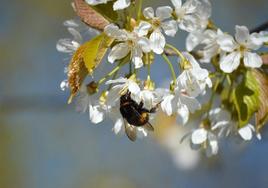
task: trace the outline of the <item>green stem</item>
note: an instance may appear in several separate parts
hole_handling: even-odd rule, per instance
[[[133,74],[132,73],[132,64],[133,63],[129,62],[129,75]]]
[[[120,69],[122,67],[123,63],[121,63],[118,65],[110,72],[104,77],[98,81],[98,85],[100,85],[104,82],[110,77],[117,73]]]
[[[147,71],[148,76],[150,77],[151,61],[150,63],[150,54],[148,53],[147,52],[146,57]]]
[[[138,5],[137,18],[138,21],[141,19],[142,11],[143,0],[136,0],[138,1]]]
[[[162,54],[162,56],[165,61],[169,66],[172,76],[174,83],[176,83],[176,76],[173,65],[172,64],[168,58],[165,54]]]
[[[182,53],[175,47],[169,44],[166,44],[166,47],[171,49],[180,57],[182,61],[185,61],[186,60]]]
[[[226,78],[225,74],[222,78],[219,78],[217,79],[215,84],[212,89],[212,93],[208,104],[208,110],[209,108],[207,115],[208,117],[209,115],[209,111],[211,110],[215,96],[216,96],[216,92],[220,83],[224,83]]]

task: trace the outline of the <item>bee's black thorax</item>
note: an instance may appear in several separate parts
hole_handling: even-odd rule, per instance
[[[120,111],[124,119],[126,119],[128,123],[134,126],[142,126],[149,122],[149,110],[143,108],[143,104],[142,102],[139,104],[132,99],[131,100],[130,93],[129,91],[128,93],[120,97]]]

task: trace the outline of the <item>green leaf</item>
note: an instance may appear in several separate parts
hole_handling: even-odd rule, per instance
[[[85,51],[83,55],[83,59],[86,67],[88,70],[89,74],[92,74],[96,67],[100,64],[108,49],[111,45],[114,40],[106,35],[104,32],[96,37],[84,44],[86,46]]]
[[[241,83],[234,89],[233,94],[233,100],[238,114],[239,126],[240,127],[242,127],[246,125],[252,117],[253,114],[258,111],[260,103],[259,96],[260,91],[259,88],[258,83],[253,73],[253,71],[249,70],[245,73],[245,74]]]

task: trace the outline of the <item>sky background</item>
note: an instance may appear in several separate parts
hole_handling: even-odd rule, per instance
[[[62,61],[65,56],[57,52],[55,48],[57,40],[69,36],[62,24],[64,20],[74,18],[75,14],[71,8],[69,0],[48,0],[44,1],[28,0],[0,0],[0,59],[1,63],[0,76],[0,188],[7,188],[114,188],[126,187],[131,188],[143,187],[150,188],[186,188],[203,187],[210,188],[219,187],[264,188],[268,186],[267,172],[268,166],[268,136],[265,132],[262,141],[254,140],[248,144],[242,143],[237,140],[229,140],[221,145],[219,156],[208,159],[201,154],[190,151],[185,146],[179,144],[179,135],[171,135],[168,140],[161,134],[149,139],[139,140],[134,144],[130,142],[123,136],[116,136],[111,132],[112,125],[109,120],[100,125],[91,125],[88,119],[88,114],[80,114],[74,111],[74,106],[66,104],[68,94],[60,90],[59,83],[65,78]],[[212,20],[224,31],[234,33],[235,25],[245,25],[252,28],[268,20],[268,0],[212,0],[213,10]],[[162,71],[160,63],[156,63],[154,70],[157,74],[156,81],[160,82],[169,74],[168,70]],[[185,33],[179,33],[174,44],[184,50]],[[165,5],[165,1],[148,0],[147,5]],[[176,127],[170,129],[179,134],[185,130]]]

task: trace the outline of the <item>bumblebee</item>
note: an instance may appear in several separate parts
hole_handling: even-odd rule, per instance
[[[150,113],[155,113],[158,107],[158,104],[153,108],[149,110],[143,107],[144,105],[142,101],[139,104],[131,98],[131,94],[128,90],[127,93],[121,96],[120,99],[120,111],[123,118],[124,119],[125,129],[126,134],[131,141],[135,141],[137,136],[136,127],[142,127],[146,129],[148,131],[154,131],[154,129],[152,125],[151,125],[149,121]]]

